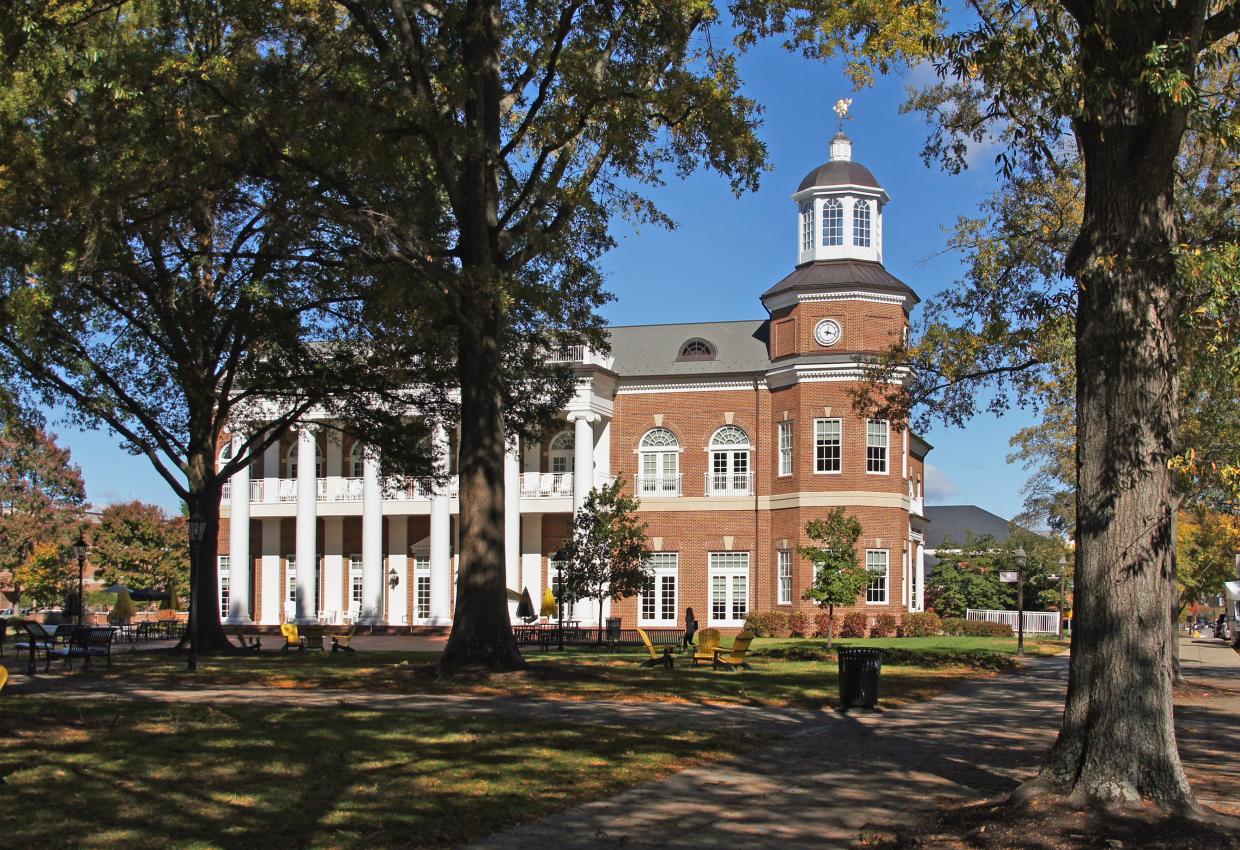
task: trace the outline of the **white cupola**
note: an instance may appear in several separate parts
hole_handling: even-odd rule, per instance
[[[818,261],[850,259],[882,263],[882,210],[889,197],[866,167],[852,160],[852,141],[840,130],[830,142],[830,160],[807,174],[792,197],[797,206],[797,265]]]

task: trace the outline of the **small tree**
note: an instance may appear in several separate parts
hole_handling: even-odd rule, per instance
[[[71,560],[68,547],[48,542],[35,543],[31,552],[25,560],[14,572],[14,583],[23,589],[23,596],[35,605],[48,605],[66,599],[69,592],[75,590],[77,582],[77,571]]]
[[[624,482],[618,477],[612,484],[590,492],[581,508],[575,513],[573,537],[564,549],[566,563],[561,566],[560,589],[565,602],[588,599],[597,601],[601,626],[603,601],[608,597],[619,599],[633,596],[649,585],[653,577],[648,565],[649,551],[646,546],[646,525],[638,521],[635,515],[640,503],[636,497],[620,494]]]
[[[127,623],[136,615],[136,608],[128,590],[121,590],[118,594],[115,605],[109,616],[109,622],[116,624],[122,624]]]
[[[835,508],[823,519],[812,520],[806,524],[806,536],[819,545],[798,547],[799,554],[815,565],[814,583],[802,594],[804,599],[813,600],[828,610],[827,641],[830,646],[834,630],[833,622],[835,605],[853,605],[866,586],[869,577],[864,566],[859,563],[855,546],[863,531],[858,518],[846,514],[843,508]]]
[[[92,531],[92,557],[99,580],[107,584],[119,583],[134,589],[156,589],[178,592],[189,585],[188,534],[185,516],[169,517],[159,506],[136,501],[109,505],[102,513],[99,524]]]

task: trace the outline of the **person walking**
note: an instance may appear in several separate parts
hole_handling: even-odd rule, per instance
[[[687,607],[685,617],[685,631],[683,641],[683,648],[687,649],[692,646],[694,637],[698,628],[698,623],[695,618],[693,608]]]

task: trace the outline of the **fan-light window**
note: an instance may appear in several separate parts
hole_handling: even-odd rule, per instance
[[[699,339],[691,339],[684,343],[681,348],[679,354],[679,359],[704,360],[714,359],[715,355],[715,351],[713,347],[709,342]]]

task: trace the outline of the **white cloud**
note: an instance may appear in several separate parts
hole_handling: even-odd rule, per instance
[[[940,501],[957,496],[960,492],[959,488],[953,480],[938,467],[929,463],[925,463],[925,491],[927,501]]]

